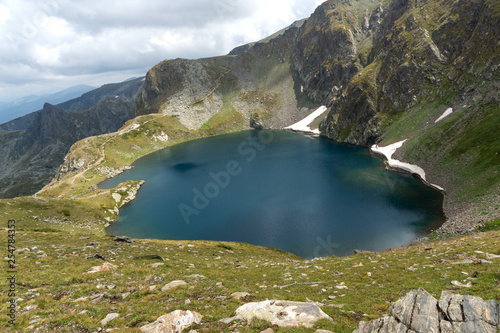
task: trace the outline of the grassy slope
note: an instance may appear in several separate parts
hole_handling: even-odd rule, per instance
[[[431,102],[425,102],[407,112],[394,115],[384,121],[384,138],[380,145],[384,145],[405,139],[409,139],[398,152],[404,160],[425,167],[429,181],[447,189],[446,205],[460,204],[466,202],[474,207],[474,214],[483,216],[484,220],[495,218],[500,214],[500,205],[491,202],[491,197],[498,193],[500,178],[499,168],[500,160],[497,132],[500,121],[500,106],[496,100],[473,102],[460,109],[455,108],[453,113],[436,124],[435,120],[449,107],[454,96],[443,98],[433,98]]]
[[[139,332],[138,328],[175,309],[195,310],[205,316],[199,332],[228,332],[234,330],[217,320],[233,315],[236,308],[246,302],[274,299],[323,302],[322,310],[333,318],[334,322],[320,321],[314,327],[340,332],[352,332],[358,321],[379,317],[386,313],[390,304],[412,289],[423,287],[437,298],[444,289],[479,296],[485,299],[500,299],[500,259],[494,259],[493,263],[471,264],[456,264],[463,259],[485,259],[485,255],[475,251],[500,254],[500,231],[493,231],[374,254],[365,254],[342,258],[333,257],[304,261],[281,251],[239,243],[194,242],[139,240],[132,244],[120,244],[113,242],[111,237],[91,233],[41,232],[17,230],[17,279],[18,311],[15,332],[28,332],[40,327],[40,332],[94,332],[100,327],[100,321],[110,312],[120,313],[120,317],[106,326],[120,329],[115,332]],[[97,253],[102,255],[119,268],[115,271],[86,274],[86,270],[104,262],[96,259],[86,259]],[[5,331],[8,323],[5,314],[8,300],[5,292],[0,294],[0,330]],[[240,332],[256,332],[272,326],[264,321],[250,324],[240,323]],[[461,289],[450,284],[452,280],[464,281],[468,276],[475,277],[472,289]],[[161,287],[174,280],[185,280],[189,285],[162,292]],[[238,301],[230,297],[232,292],[248,292],[251,296]],[[273,327],[277,332],[314,332],[314,329],[280,329]],[[90,299],[104,291],[107,295],[97,304]],[[145,259],[149,255],[158,255],[165,259]],[[335,288],[344,281],[349,290]],[[2,229],[0,237],[7,240],[7,233]],[[113,289],[102,289],[101,285],[114,285]],[[155,262],[165,264],[155,268],[151,267]],[[202,274],[206,279],[188,276]],[[37,317],[38,323],[30,324]]]

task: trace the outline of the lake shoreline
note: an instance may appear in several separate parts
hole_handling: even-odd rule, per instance
[[[389,219],[376,215],[376,216],[363,217],[364,213],[355,213],[356,209],[353,210],[341,202],[350,202],[353,204],[358,201],[356,199],[351,200],[348,198],[339,199],[338,204],[330,209],[323,209],[315,214],[319,214],[317,217],[312,216],[307,213],[309,206],[302,207],[301,204],[295,203],[294,206],[301,211],[294,212],[290,218],[294,221],[291,225],[300,221],[308,221],[309,219],[314,219],[310,221],[316,221],[312,226],[313,229],[318,228],[315,225],[321,221],[327,216],[337,216],[336,224],[331,224],[328,228],[328,233],[322,233],[321,231],[318,235],[333,235],[333,243],[341,243],[342,247],[334,250],[330,249],[325,250],[324,247],[318,248],[321,256],[327,256],[334,253],[337,255],[349,255],[354,249],[361,249],[380,251],[384,249],[403,246],[404,244],[410,244],[416,238],[408,237],[408,233],[405,231],[405,236],[401,238],[396,235],[410,226],[407,226],[408,214],[416,214],[418,211],[424,213],[421,218],[421,227],[415,228],[411,227],[411,233],[417,233],[414,237],[418,237],[423,234],[421,228],[428,228],[427,230],[433,230],[442,223],[442,218],[437,216],[442,216],[442,210],[440,209],[438,213],[437,207],[441,206],[441,201],[436,193],[431,196],[426,192],[431,190],[423,190],[425,186],[419,185],[420,191],[414,194],[412,188],[420,181],[411,178],[400,178],[397,176],[386,176],[382,164],[368,154],[366,154],[366,149],[355,145],[338,146],[343,148],[337,148],[336,142],[332,140],[310,141],[312,137],[310,135],[304,135],[303,133],[294,133],[288,130],[273,130],[275,133],[277,145],[271,145],[260,151],[257,149],[255,151],[250,152],[249,149],[252,146],[246,142],[250,138],[257,141],[258,136],[271,136],[271,134],[256,134],[254,131],[245,131],[240,133],[244,134],[233,138],[233,142],[223,143],[226,141],[220,139],[214,142],[209,142],[208,144],[224,147],[235,151],[232,154],[225,155],[215,160],[221,160],[227,163],[227,159],[237,159],[240,163],[240,166],[244,168],[246,173],[250,172],[244,178],[250,177],[255,182],[255,177],[262,177],[262,174],[254,175],[254,172],[263,172],[261,171],[254,171],[255,166],[258,166],[260,163],[253,163],[251,169],[247,161],[248,159],[253,160],[254,155],[264,154],[263,157],[267,156],[265,159],[269,160],[271,158],[271,162],[277,170],[283,170],[274,162],[275,158],[271,156],[276,156],[277,153],[276,149],[281,149],[282,146],[281,140],[286,140],[282,142],[295,142],[295,141],[289,141],[289,136],[295,138],[295,135],[300,134],[300,137],[308,137],[297,141],[297,151],[294,148],[290,150],[293,154],[289,157],[291,161],[307,161],[307,165],[300,168],[306,167],[310,172],[307,173],[314,178],[313,184],[318,181],[318,178],[321,178],[321,169],[330,170],[324,172],[330,173],[333,170],[328,167],[331,163],[334,163],[338,169],[337,172],[341,170],[346,170],[338,174],[342,183],[342,186],[347,186],[347,188],[353,189],[352,186],[355,186],[354,189],[359,188],[361,191],[370,191],[366,193],[372,193],[365,199],[360,202],[360,204],[367,208],[363,209],[369,212],[371,205],[379,205],[380,200],[378,196],[380,194],[375,194],[376,192],[372,192],[374,186],[378,188],[380,181],[382,184],[390,184],[394,182],[402,182],[403,187],[398,187],[410,195],[409,198],[403,191],[401,195],[388,194],[392,192],[391,187],[382,186],[385,188],[383,195],[390,195],[399,202],[407,202],[404,207],[407,207],[405,210],[395,206],[393,208],[388,208],[390,211],[394,210],[394,214],[401,214],[397,219]],[[177,224],[183,224],[181,215],[179,214],[178,204],[187,204],[182,206],[192,220],[193,226],[199,224],[202,221],[205,223],[213,220],[213,213],[209,213],[213,204],[216,204],[216,201],[228,200],[225,195],[229,194],[229,196],[236,195],[238,193],[245,192],[245,187],[232,187],[230,193],[222,188],[219,189],[223,196],[221,198],[214,199],[213,203],[211,197],[208,211],[203,206],[201,209],[192,203],[193,193],[189,195],[190,189],[197,188],[199,191],[195,193],[203,193],[204,185],[209,185],[209,181],[212,182],[213,179],[207,178],[210,170],[212,173],[219,173],[214,171],[222,172],[221,165],[206,164],[207,161],[213,161],[212,157],[214,153],[205,153],[204,151],[208,148],[204,147],[200,153],[193,146],[188,146],[187,150],[179,149],[177,153],[174,151],[175,156],[180,156],[178,161],[175,159],[168,163],[171,167],[180,163],[183,164],[189,162],[203,167],[198,172],[201,171],[201,177],[192,183],[183,178],[185,173],[190,174],[191,170],[183,171],[176,168],[168,172],[173,173],[172,175],[167,176],[169,180],[168,185],[158,184],[158,186],[166,186],[179,189],[182,186],[186,188],[185,192],[187,195],[177,193],[174,199],[169,199],[168,196],[160,200],[169,206],[167,213],[155,212],[150,215],[139,215],[134,210],[151,211],[159,204],[146,207],[144,201],[140,203],[141,207],[137,207],[136,209],[128,208],[125,213],[120,210],[110,227],[106,228],[106,234],[121,234],[122,232],[132,238],[135,234],[138,238],[159,238],[162,239],[162,237],[154,236],[145,231],[144,232],[137,229],[138,233],[132,230],[137,230],[133,225],[129,225],[130,222],[139,220],[152,221],[150,226],[145,229],[154,230],[154,224],[164,225],[164,221],[172,221],[175,226],[175,221],[181,218]],[[244,241],[244,242],[254,243],[258,245],[271,246],[284,249],[291,253],[307,258],[307,257],[317,257],[311,253],[305,253],[315,250],[315,247],[318,247],[317,241],[304,240],[303,245],[293,247],[310,249],[303,253],[302,250],[292,250],[289,245],[285,245],[289,240],[296,242],[296,228],[289,228],[284,225],[280,228],[284,228],[289,231],[281,235],[286,239],[274,244],[262,238],[262,242],[250,239],[256,236],[251,236],[249,239],[242,238],[239,232],[234,231],[233,228],[223,227],[228,237],[214,238],[214,236],[208,236],[208,238],[216,241]],[[376,243],[375,238],[368,238],[360,244],[368,244],[364,249],[363,245],[356,245],[357,243],[353,239],[351,234],[345,234],[347,238],[343,238],[343,233],[348,231],[343,231],[339,234],[339,231],[343,230],[343,227],[339,230],[339,224],[341,221],[349,221],[354,218],[355,225],[360,224],[358,227],[365,229],[360,225],[368,223],[375,226],[379,224],[375,221],[394,221],[389,223],[397,223],[399,226],[392,231],[389,231],[386,234],[382,226],[387,227],[387,223],[382,223],[374,232],[378,234]],[[109,184],[103,186],[108,188],[115,186],[114,184],[131,179],[144,180],[154,187],[154,183],[151,183],[151,175],[156,177],[162,173],[155,171],[155,166],[151,166],[149,160],[143,161],[140,165],[135,164],[138,167],[127,172],[132,172],[117,179],[116,178]],[[315,207],[328,199],[324,199],[331,196],[321,193],[321,187],[323,191],[333,191],[331,186],[320,186],[312,185],[308,187],[302,188],[300,182],[292,187],[300,186],[292,196],[295,198],[305,196],[310,197],[310,200],[313,200]],[[289,193],[289,190],[285,190],[296,182],[292,180],[295,171],[292,168],[289,172],[291,176],[289,180],[285,180],[282,186],[278,183],[271,185],[274,189],[272,192],[273,197],[280,198],[286,202],[289,199],[281,198],[283,196],[280,194],[283,190],[285,193]],[[182,228],[177,226],[173,229],[181,233],[172,233],[173,231],[169,230],[167,236],[164,236],[163,239],[207,239],[207,238],[200,238],[200,235],[196,235],[198,230],[190,231],[196,234],[187,235],[185,232],[179,230]],[[265,224],[270,222],[257,216],[263,214],[267,216],[266,213],[271,208],[264,206],[256,212],[255,209],[252,209],[252,214],[257,214],[256,216],[251,215],[257,220],[262,221],[255,226],[258,230],[265,230],[266,228],[257,226],[263,223]],[[334,159],[331,162],[326,162],[326,160],[319,164],[315,162],[315,153],[307,158],[303,154],[306,154],[308,151],[318,151],[319,147],[322,147],[321,150],[325,149],[320,158],[325,158],[325,155],[328,159]],[[129,222],[123,222],[127,224],[117,227],[112,225],[124,214],[125,214]],[[354,175],[360,166],[364,176],[366,177],[367,182],[360,179]],[[410,197],[427,198],[435,202],[426,206],[425,201],[418,199],[415,201],[410,199]],[[259,203],[253,201],[246,203],[248,207],[261,207]],[[223,216],[218,217],[226,223],[235,217],[228,217],[224,213]],[[141,170],[137,171],[139,166],[151,166],[152,169],[146,169],[146,175]],[[284,210],[283,212],[287,212],[291,210],[279,205],[272,209]],[[371,176],[369,169],[377,165],[377,172]],[[243,150],[239,151],[236,148],[239,143],[244,143]],[[286,223],[282,221],[288,221],[288,219],[273,220],[273,223]],[[207,201],[199,196],[196,197],[198,202]],[[163,170],[166,167],[166,162],[160,162]],[[340,207],[346,207],[343,213],[339,212]],[[354,169],[350,166],[353,162],[355,165],[360,165]],[[150,188],[148,187],[149,196],[154,195]],[[341,191],[345,195],[346,192],[340,189],[336,189],[335,192]],[[310,195],[317,196],[318,199],[311,199]],[[200,221],[197,215],[203,211]],[[389,241],[385,238],[392,237],[392,239],[397,241]],[[361,240],[369,236],[363,235],[359,239]],[[241,176],[235,176],[234,179],[238,178],[238,183]],[[314,171],[311,166],[318,166],[319,169],[314,168]],[[352,151],[355,155],[352,155],[352,158],[349,157]],[[286,165],[289,165],[289,162],[285,162],[280,159]],[[152,160],[158,159],[158,157],[152,157]],[[175,178],[175,183],[169,183]],[[419,207],[422,206],[429,207],[429,209]],[[293,232],[294,234],[288,235],[288,232]],[[337,149],[340,149],[339,153],[336,153]],[[264,183],[270,183],[262,179]],[[323,243],[329,244],[326,240]],[[267,133],[267,129],[262,132]],[[189,153],[183,153],[184,150]],[[155,178],[156,183],[159,180]],[[376,200],[376,203],[370,200]],[[164,209],[160,207],[159,211]],[[330,211],[334,209],[335,213]],[[339,156],[343,156],[338,160]],[[309,184],[307,180],[303,180]],[[302,202],[301,198],[298,202]],[[428,231],[424,231],[426,235]],[[262,236],[257,235],[257,238]],[[100,185],[102,189],[102,182]],[[322,253],[326,251],[329,253]],[[203,143],[205,146],[207,143]],[[170,146],[171,148],[176,146]],[[340,215],[334,215],[340,213]],[[193,145],[196,146],[200,144]],[[337,188],[337,186],[332,187]],[[428,217],[425,217],[428,214]]]

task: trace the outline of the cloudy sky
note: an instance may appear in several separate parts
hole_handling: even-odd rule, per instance
[[[236,46],[261,39],[285,27],[294,21],[309,16],[323,0],[87,0],[83,1],[69,0],[0,0],[0,101],[8,101],[21,96],[54,92],[78,84],[97,86],[107,83],[119,82],[133,76],[142,76],[155,64],[165,59],[178,58],[198,58],[226,54]]]

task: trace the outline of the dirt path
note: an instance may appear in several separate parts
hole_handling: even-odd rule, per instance
[[[99,153],[99,158],[92,163],[84,166],[75,173],[68,178],[61,182],[61,181],[53,182],[55,183],[46,187],[48,188],[52,188],[56,186],[60,186],[61,184],[65,183],[70,186],[62,192],[57,198],[62,198],[67,197],[69,193],[74,187],[76,179],[81,177],[82,178],[87,179],[84,175],[84,173],[93,168],[97,168],[106,158],[105,151],[105,146],[113,139],[117,137],[127,133],[133,130],[154,120],[159,120],[157,119],[165,117],[168,115],[162,115],[159,117],[154,117],[140,124],[135,121],[128,126],[117,131],[117,132],[101,135],[101,137],[108,136],[108,138],[98,147]],[[43,191],[43,188],[39,193]]]

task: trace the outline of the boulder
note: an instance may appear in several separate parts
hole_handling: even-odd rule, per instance
[[[201,323],[203,316],[197,312],[191,311],[176,310],[160,317],[154,322],[140,327],[141,332],[148,333],[179,333],[193,324],[197,324]]]
[[[388,316],[370,321],[360,322],[354,333],[385,332],[402,332],[429,333],[434,332],[451,333],[468,332],[495,333],[500,327],[500,309],[498,301],[494,300],[485,301],[481,298],[468,295],[464,296],[446,291],[442,292],[439,301],[423,289],[413,290],[400,299],[390,307]]]
[[[245,320],[250,321],[254,319],[260,319],[265,320],[273,324],[281,327],[298,326],[303,326],[308,328],[312,328],[315,322],[320,319],[327,319],[332,320],[329,316],[324,313],[317,305],[309,303],[288,301],[270,300],[259,302],[254,302],[245,304],[237,309],[235,313],[236,314],[235,319]]]

